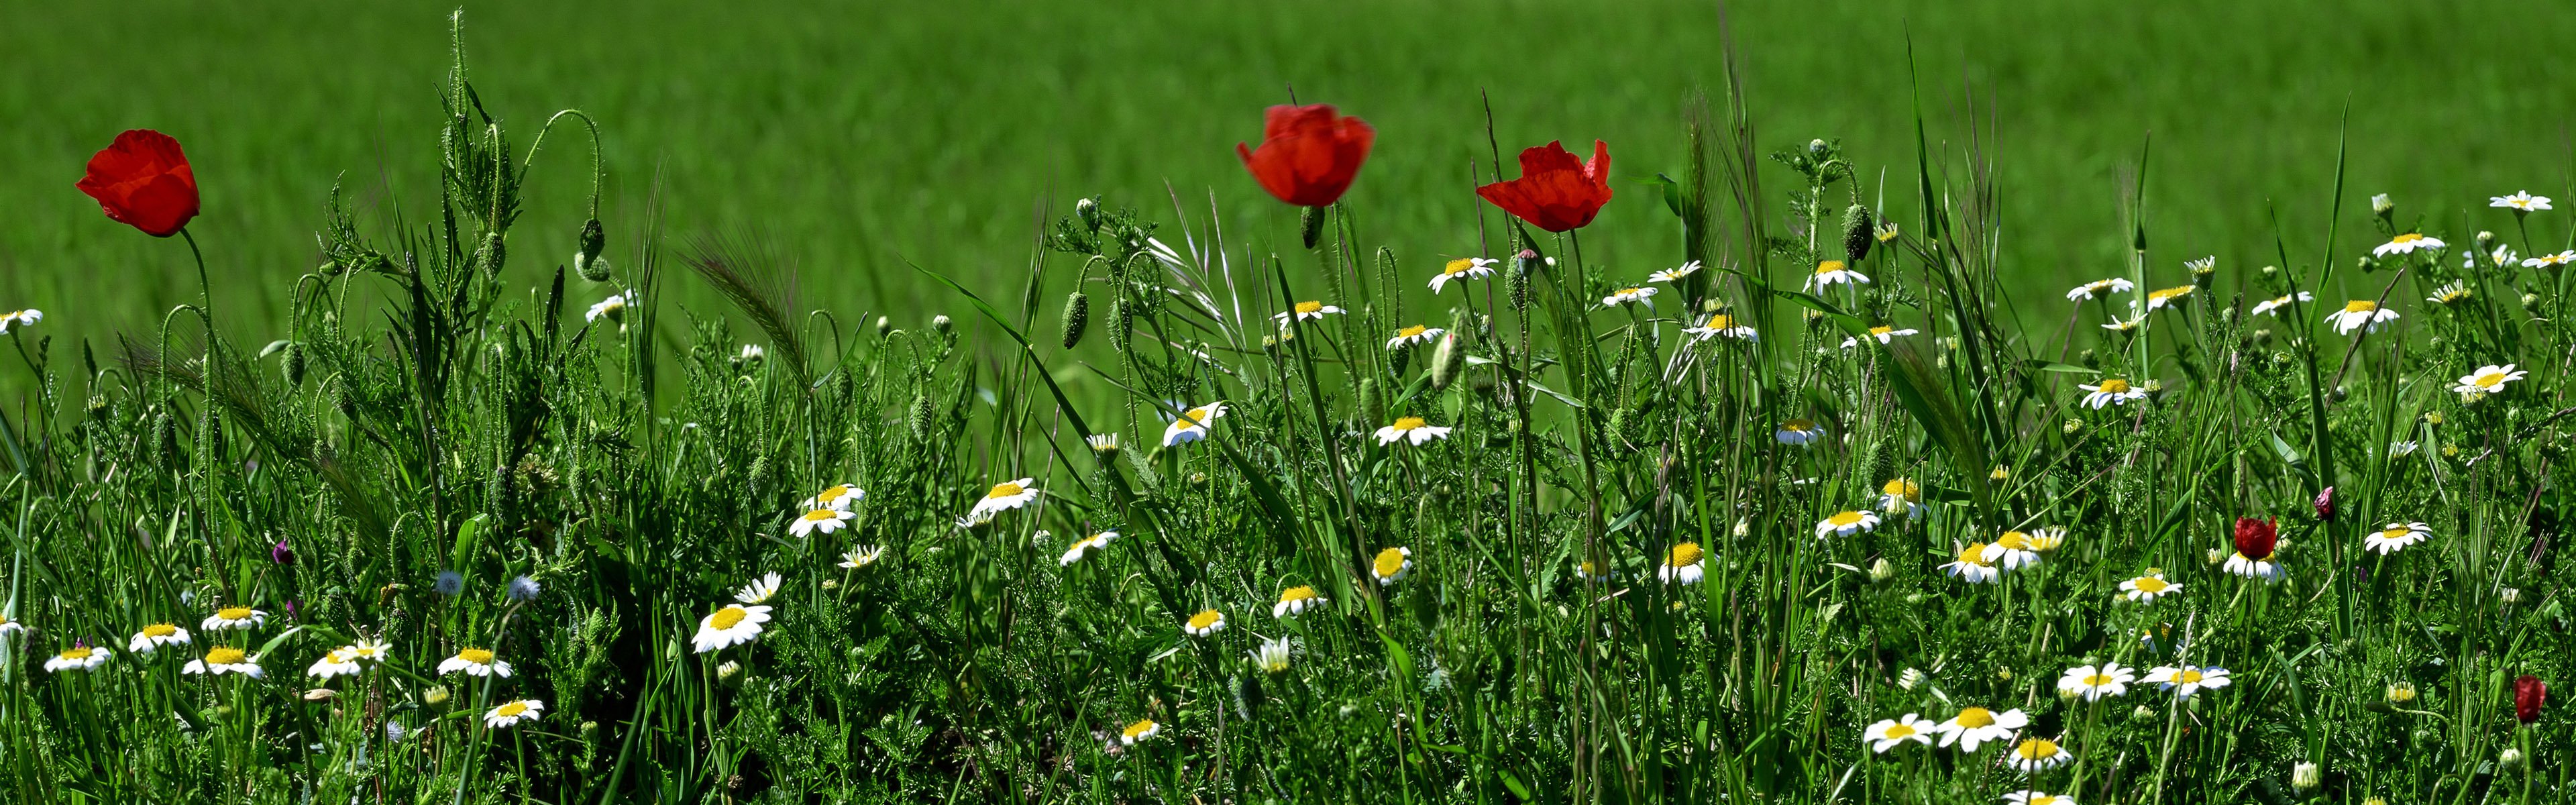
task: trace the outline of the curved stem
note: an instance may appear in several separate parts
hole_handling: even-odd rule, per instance
[[[577,109],[564,109],[550,116],[531,145],[527,156],[520,165],[520,172],[523,176],[530,168],[546,137],[555,123],[566,116],[576,117],[583,123],[590,136],[593,153],[593,189],[590,197],[589,218],[597,219],[604,186],[604,156],[600,145],[598,125],[588,114]]]

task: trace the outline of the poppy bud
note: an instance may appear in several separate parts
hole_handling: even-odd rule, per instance
[[[916,437],[925,441],[930,437],[932,428],[933,407],[926,393],[918,393],[910,409],[909,426]]]
[[[2334,495],[2335,487],[2327,486],[2316,495],[2312,503],[2313,508],[2318,519],[2322,521],[2332,521],[2335,512]]]
[[[573,264],[576,273],[584,279],[593,282],[605,282],[609,277],[608,264],[599,259],[604,247],[604,228],[598,219],[594,218],[587,221],[581,231]]]
[[[291,342],[285,348],[281,363],[283,375],[290,386],[300,386],[306,372],[306,353],[301,343]]]
[[[2277,541],[2277,518],[2270,520],[2259,520],[2240,516],[2235,522],[2233,540],[2237,553],[2249,559],[2262,560],[2270,558],[2275,552]]]
[[[2514,681],[2514,700],[2516,717],[2522,724],[2529,724],[2538,720],[2545,702],[2546,694],[2546,685],[2537,676],[2525,674]]]
[[[1315,248],[1319,242],[1325,221],[1325,207],[1310,206],[1302,209],[1301,218],[1302,240],[1306,248],[1311,249]]]
[[[1874,241],[1872,213],[1865,205],[1854,204],[1846,209],[1843,223],[1845,252],[1850,264],[1857,265],[1867,256]]]
[[[1087,325],[1088,311],[1087,295],[1079,291],[1074,291],[1068,296],[1061,319],[1061,344],[1066,349],[1074,348],[1080,341]]]
[[[1376,380],[1372,378],[1361,382],[1358,393],[1359,408],[1371,422],[1381,422],[1390,421],[1383,406],[1383,395]]]
[[[1456,335],[1452,333],[1443,335],[1433,354],[1430,368],[1432,387],[1435,391],[1446,389],[1455,381],[1463,364],[1465,355]]]
[[[477,256],[477,262],[487,274],[498,274],[506,260],[506,248],[503,236],[499,231],[488,232],[484,243]]]
[[[337,277],[346,269],[338,260],[325,260],[316,268],[316,272],[325,277]]]

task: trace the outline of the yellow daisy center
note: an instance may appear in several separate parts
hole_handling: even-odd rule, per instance
[[[1887,739],[1899,739],[1909,737],[1916,734],[1920,731],[1904,723],[1897,723],[1889,726],[1884,733]]]
[[[1136,738],[1153,729],[1156,725],[1151,719],[1143,719],[1128,725],[1121,733],[1128,738]]]
[[[2204,675],[2199,671],[2192,669],[2186,669],[2179,672],[2175,677],[2175,681],[2181,683],[2196,683],[2200,682],[2204,679]]]
[[[1475,267],[1475,261],[1471,258],[1460,258],[1448,262],[1442,272],[1447,275],[1455,275],[1464,273],[1471,270]]]
[[[836,501],[849,494],[852,488],[848,485],[836,485],[823,491],[816,496],[818,500],[827,504]]]
[[[1836,527],[1847,527],[1860,523],[1863,519],[1863,513],[1856,511],[1843,511],[1827,518],[1827,522]]]
[[[2023,550],[2031,550],[2032,544],[2027,534],[2017,531],[2006,531],[2000,535],[1994,544],[2008,549]]]
[[[1668,565],[1674,567],[1685,567],[1699,563],[1703,559],[1704,553],[1700,546],[1695,543],[1686,542],[1672,546],[1668,560]]]
[[[1285,589],[1280,596],[1280,602],[1287,603],[1316,599],[1318,596],[1314,588],[1310,586],[1301,585]]]
[[[1632,287],[1622,289],[1616,293],[1617,296],[1632,297],[1639,295],[1641,289]]]
[[[987,499],[1009,497],[1019,495],[1027,490],[1016,482],[1007,482],[994,486],[987,495]]]
[[[2137,591],[2151,594],[2163,592],[2171,586],[2169,582],[2149,576],[2143,576],[2132,580],[2133,585]]]
[[[1319,301],[1306,301],[1297,303],[1294,307],[1295,312],[1299,314],[1315,314],[1320,312],[1323,306]]]
[[[1392,425],[1392,429],[1398,432],[1403,432],[1425,427],[1427,424],[1426,420],[1420,417],[1407,416],[1398,418]]]
[[[2150,299],[2163,300],[2175,298],[2189,294],[2193,290],[2193,286],[2180,286],[2178,287],[2158,290],[2150,292]]]
[[[808,521],[836,520],[840,516],[837,511],[829,509],[816,509],[809,512],[801,518]]]
[[[2382,533],[2383,539],[2395,539],[2403,537],[2411,533],[2411,529],[2404,527],[2392,527],[2385,529]]]
[[[1780,424],[1780,430],[1785,431],[1802,433],[1813,429],[1813,423],[1805,419],[1789,419]]]
[[[2083,677],[2080,681],[2084,685],[2090,687],[2097,687],[2115,682],[2115,678],[2106,674],[2097,673]]]
[[[1194,630],[1205,630],[1222,621],[1223,617],[1221,613],[1213,609],[1205,609],[1188,619],[1188,627]]]
[[[141,632],[144,636],[152,638],[168,637],[175,634],[177,630],[174,625],[165,623],[157,623],[145,627]]]
[[[2363,313],[2375,311],[2378,307],[2376,301],[2364,300],[2353,300],[2348,303],[2343,312],[2348,313]]]
[[[1915,501],[1920,499],[1920,486],[1909,479],[1898,478],[1887,482],[1882,488],[1883,494],[1900,497],[1908,501]]]
[[[248,619],[254,613],[250,607],[230,607],[222,609],[215,613],[217,618],[230,621],[235,621]]]
[[[1968,707],[1959,712],[1954,721],[1963,727],[1972,728],[1981,728],[1995,725],[1995,719],[1992,713],[1988,709],[1980,707]]]
[[[2415,242],[2423,240],[2425,236],[2419,233],[2408,233],[2399,235],[2392,239],[2391,243],[2396,244],[2402,244]]]
[[[2016,748],[2016,754],[2027,760],[2038,760],[2054,757],[2061,753],[2061,749],[2055,742],[2044,739],[2031,739],[2025,741]]]
[[[1732,329],[1733,321],[1729,315],[1723,314],[1712,314],[1705,324],[1706,329],[1717,330]]]
[[[2055,805],[2065,799],[2055,795],[2046,795],[2033,797],[2027,800],[2026,805]]]
[[[728,606],[713,614],[710,618],[710,625],[717,630],[730,630],[745,620],[749,614],[745,609],[739,606]]]
[[[1846,269],[1846,264],[1839,260],[1826,260],[1819,263],[1815,273],[1822,275],[1843,271]]]
[[[83,660],[95,653],[94,649],[87,647],[74,647],[63,651],[58,655],[61,659],[72,660]]]
[[[1400,329],[1397,333],[1398,338],[1411,338],[1419,336],[1427,332],[1428,328],[1426,325],[1415,325]]]
[[[2126,380],[2118,378],[2106,378],[2098,384],[2097,390],[2102,393],[2111,394],[2123,394],[2131,391],[2131,386]]]
[[[1981,565],[1989,564],[1983,558],[1984,549],[1988,546],[1984,543],[1974,543],[1961,550],[1957,556],[1957,561],[1964,564]]]
[[[1202,426],[1213,419],[1214,404],[1191,409],[1183,414],[1182,419],[1186,427],[1193,426]]]
[[[467,662],[480,665],[489,665],[493,663],[495,656],[492,651],[476,648],[468,648],[460,651],[455,657]]]
[[[2472,380],[2473,384],[2481,388],[2490,389],[2495,388],[2505,381],[2507,375],[2502,372],[2493,372],[2479,375]]]
[[[1378,553],[1374,559],[1372,567],[1375,575],[1381,578],[1391,578],[1403,569],[1408,556],[1399,548],[1387,548]]]
[[[1869,329],[1870,334],[1874,336],[1885,336],[1893,332],[1893,328],[1889,326],[1876,326]]]
[[[527,712],[529,708],[522,702],[514,701],[501,706],[495,710],[495,715],[503,717],[515,717]]]
[[[204,662],[209,665],[217,665],[240,664],[246,657],[246,653],[241,649],[229,647],[218,647],[208,651],[204,658]]]

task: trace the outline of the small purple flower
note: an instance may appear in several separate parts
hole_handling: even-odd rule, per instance
[[[271,555],[274,562],[281,565],[293,565],[295,561],[295,556],[287,541],[282,539],[273,544]]]

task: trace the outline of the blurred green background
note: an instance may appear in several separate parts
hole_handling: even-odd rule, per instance
[[[1677,262],[1677,230],[1637,178],[1680,169],[1679,108],[1689,90],[1721,82],[1718,7],[1705,2],[1062,3],[688,2],[640,0],[615,4],[467,2],[472,78],[523,146],[548,112],[577,106],[606,124],[612,261],[631,267],[634,229],[657,173],[672,235],[753,228],[773,236],[804,268],[804,301],[845,314],[895,310],[898,323],[964,308],[903,268],[907,258],[1011,298],[1041,209],[1095,192],[1171,221],[1166,183],[1201,215],[1212,192],[1236,244],[1289,244],[1296,214],[1262,196],[1232,153],[1236,141],[1258,138],[1261,108],[1287,96],[1338,104],[1380,128],[1377,150],[1350,196],[1367,242],[1391,244],[1412,274],[1477,249],[1469,165],[1488,154],[1479,92],[1490,92],[1504,151],[1553,139],[1610,141],[1620,194],[1585,237],[1586,255],[1635,276]],[[2576,41],[2576,12],[2508,2],[1954,0],[1905,2],[1736,2],[1732,22],[1764,151],[1840,136],[1864,165],[1885,165],[1896,201],[1914,164],[1906,48],[1910,31],[1936,147],[1961,148],[1972,90],[2005,191],[2006,270],[2048,306],[2073,278],[2107,275],[2120,263],[2119,178],[2153,131],[2149,203],[2156,281],[2181,282],[2183,259],[2218,254],[2224,291],[2272,254],[2266,204],[2277,204],[2300,254],[2313,254],[2328,194],[2339,116],[2350,106],[2352,211],[2383,190],[2448,236],[2510,225],[2484,198],[2522,188],[2564,198],[2569,178],[2567,41]],[[185,142],[205,195],[194,231],[208,251],[230,336],[253,346],[277,336],[289,283],[316,262],[312,233],[335,180],[369,205],[401,204],[413,222],[433,221],[434,140],[451,2],[149,2],[14,5],[0,8],[0,41],[13,75],[0,92],[0,309],[43,308],[45,334],[91,337],[147,328],[196,291],[186,247],[110,223],[73,186],[87,157],[125,127],[158,127]],[[532,287],[573,249],[590,159],[578,137],[556,137],[538,161],[528,213],[513,234],[511,273]],[[718,304],[696,278],[676,275],[666,294],[702,312]],[[2371,237],[2348,225],[2347,256]],[[1789,174],[1773,167],[1768,187],[1785,192]]]

